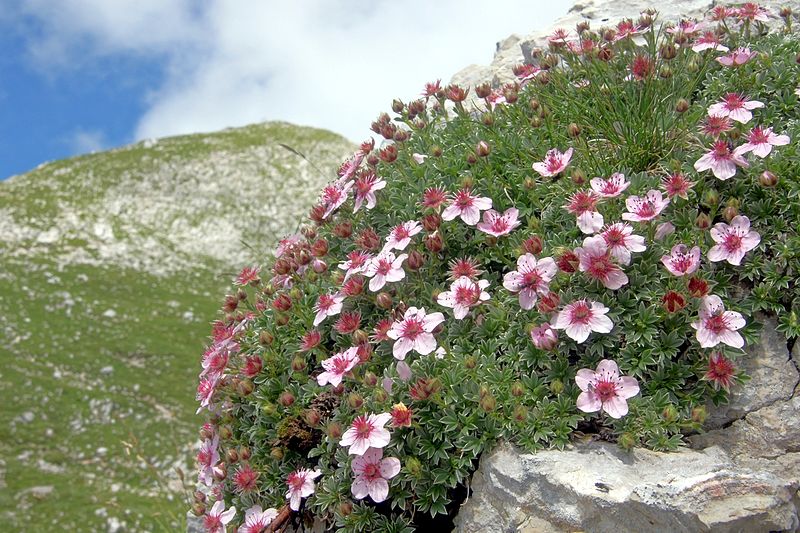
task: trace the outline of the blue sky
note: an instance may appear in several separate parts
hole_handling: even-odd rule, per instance
[[[0,0],[0,155],[0,179],[32,169],[43,162],[126,144],[144,138],[208,131],[266,120],[281,120],[333,130],[357,142],[369,136],[369,123],[397,97],[407,100],[416,96],[426,81],[442,78],[446,82],[455,72],[472,63],[488,64],[496,42],[513,33],[526,33],[552,24],[573,3],[568,0],[496,0],[488,11],[486,2],[408,0],[404,1],[308,0],[301,2],[237,0]]]

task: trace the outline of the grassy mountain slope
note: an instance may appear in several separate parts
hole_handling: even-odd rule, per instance
[[[196,437],[193,390],[208,324],[238,268],[267,256],[278,238],[293,231],[324,182],[332,178],[337,164],[353,148],[347,140],[328,132],[281,123],[267,123],[214,133],[148,141],[115,150],[46,164],[31,172],[0,183],[0,402],[0,423],[6,430],[0,436],[0,518],[11,529],[48,530],[54,524],[76,531],[171,530],[178,527],[186,508],[176,467],[184,470],[188,487],[195,481],[190,448]],[[279,146],[279,142],[294,147],[325,172],[319,172],[301,158]]]

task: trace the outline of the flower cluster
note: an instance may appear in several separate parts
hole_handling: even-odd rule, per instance
[[[595,32],[586,25],[553,33],[534,63],[514,68],[515,81],[499,87],[427,84],[421,97],[406,103],[398,100],[370,126],[383,142],[366,141],[342,165],[297,233],[279,242],[272,262],[240,272],[202,360],[197,398],[207,418],[197,456],[199,481],[211,491],[196,506],[211,531],[220,531],[237,518],[240,532],[278,528],[291,513],[313,513],[328,526],[352,530],[401,530],[415,526],[423,515],[448,515],[457,485],[465,483],[482,451],[502,437],[531,450],[568,444],[576,431],[599,431],[622,444],[674,450],[686,429],[700,429],[706,401],[722,402],[741,378],[737,360],[755,339],[750,323],[756,311],[775,312],[786,336],[800,336],[800,291],[792,279],[799,269],[797,211],[799,156],[792,141],[800,132],[796,87],[782,72],[795,64],[787,36],[750,36],[750,27],[763,23],[763,9],[748,3],[735,8],[714,9],[706,20],[685,20],[661,27],[650,13]]]

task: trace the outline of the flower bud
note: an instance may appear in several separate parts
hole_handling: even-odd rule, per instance
[[[425,237],[425,246],[429,251],[433,253],[437,253],[443,250],[444,244],[441,235],[437,232]]]
[[[512,396],[517,397],[519,397],[523,395],[525,391],[525,387],[520,381],[516,381],[512,384],[511,388],[511,392]]]
[[[662,417],[665,421],[670,422],[675,422],[678,418],[678,414],[677,410],[674,405],[670,404],[663,409],[662,413]]]
[[[675,109],[677,113],[685,113],[689,108],[689,102],[685,99],[682,98],[677,101]]]
[[[719,194],[717,190],[712,188],[705,191],[703,198],[703,204],[709,207],[713,207],[719,204],[720,199]]]
[[[529,101],[529,107],[534,111],[539,109],[540,105],[540,104],[539,100],[535,98],[531,98]]]
[[[329,249],[327,240],[321,238],[317,240],[312,244],[311,249],[311,253],[316,257],[322,257],[327,254]]]
[[[275,404],[271,403],[266,403],[262,405],[261,406],[261,411],[268,416],[272,416],[276,414],[277,410]]]
[[[530,190],[534,189],[536,184],[535,180],[532,177],[528,176],[524,179],[523,185],[526,190]]]
[[[418,271],[424,265],[425,261],[424,257],[418,250],[412,250],[409,255],[407,261],[408,268],[413,271]]]
[[[280,394],[278,401],[282,406],[287,407],[291,406],[295,402],[295,398],[293,394],[289,391],[285,391]]]
[[[201,516],[205,515],[206,511],[206,507],[203,503],[199,502],[195,502],[192,506],[192,511],[195,516]]]
[[[606,62],[610,61],[613,57],[613,52],[612,47],[604,46],[598,50],[597,56],[601,61]]]
[[[246,446],[241,446],[238,451],[240,459],[244,461],[248,461],[251,457],[251,452],[250,448]]]
[[[349,238],[352,234],[353,226],[351,221],[346,221],[338,224],[333,228],[333,233],[338,237],[344,239]]]
[[[688,286],[688,290],[691,295],[696,298],[701,298],[705,296],[709,293],[709,285],[707,281],[701,278],[697,277],[693,277],[689,279]]]
[[[394,141],[399,143],[407,141],[410,137],[410,133],[406,130],[402,129],[398,129],[393,137]]]
[[[398,152],[397,147],[393,144],[387,146],[379,151],[379,156],[380,160],[386,163],[390,163],[394,162],[397,158]]]
[[[350,335],[354,345],[360,345],[368,343],[369,339],[368,333],[362,329],[357,329]]]
[[[247,300],[248,294],[247,296],[247,292],[243,289],[241,288],[237,290],[236,298],[241,302]]]
[[[681,294],[675,291],[668,291],[662,299],[662,304],[665,310],[670,313],[674,313],[679,311],[686,307],[687,303],[685,297]]]
[[[363,397],[356,393],[354,391],[348,395],[348,402],[351,408],[358,410],[362,406],[364,402]]]
[[[198,490],[193,493],[194,502],[203,503],[207,500],[206,494],[199,490]]]
[[[708,229],[711,225],[712,222],[708,214],[702,212],[696,217],[695,225],[700,229]]]
[[[736,217],[739,213],[738,208],[734,205],[727,205],[722,211],[722,215],[726,222],[730,223],[734,217]]]
[[[483,410],[488,413],[494,411],[496,408],[497,402],[493,395],[488,394],[480,400],[480,405]]]
[[[703,424],[707,417],[707,409],[703,406],[699,406],[692,409],[691,413],[691,417],[692,421],[699,424]]]
[[[387,402],[388,397],[388,393],[382,387],[376,387],[373,393],[373,399],[379,403]]]
[[[759,177],[759,181],[760,185],[766,188],[771,188],[776,186],[778,182],[778,178],[775,174],[770,171],[764,171]]]
[[[475,91],[476,95],[480,98],[486,98],[491,94],[492,90],[491,85],[487,82],[475,86]]]
[[[437,158],[442,156],[443,152],[442,146],[434,145],[435,146],[431,147],[430,152],[431,156],[435,157]]]
[[[293,372],[300,372],[304,371],[307,367],[307,363],[304,357],[300,355],[296,355],[291,362],[291,367]]]
[[[285,314],[276,314],[274,318],[275,324],[279,326],[285,326],[289,321],[289,315]]]
[[[523,405],[517,405],[514,409],[513,413],[513,417],[516,422],[521,424],[526,422],[528,418],[528,409]]]
[[[557,379],[553,379],[555,380],[552,380],[549,387],[552,393],[556,395],[560,394],[562,393],[564,389],[564,385],[562,381]]]
[[[280,447],[273,447],[270,451],[270,457],[275,460],[280,461],[284,456],[284,452],[282,448]]]
[[[376,297],[376,304],[379,308],[383,309],[387,309],[387,310],[392,308],[393,302],[391,295],[389,293],[382,291]]]
[[[542,123],[542,120],[537,116],[530,118],[530,124],[533,128],[537,128],[541,127]]]
[[[477,364],[477,359],[473,356],[469,356],[465,359],[464,364],[465,368],[470,369],[470,370],[476,368]]]
[[[331,441],[336,442],[342,437],[343,431],[341,426],[337,421],[332,421],[327,425],[326,432],[328,437]]]
[[[672,69],[667,65],[662,65],[659,69],[658,73],[661,78],[664,79],[668,79],[672,77],[673,73]]]
[[[232,438],[232,431],[230,427],[228,426],[224,426],[220,427],[219,432],[220,439],[224,441]]]
[[[785,6],[780,9],[779,14],[781,18],[787,19],[791,17],[792,13],[792,10],[789,6]]]
[[[365,251],[376,251],[380,246],[381,242],[380,238],[372,228],[367,228],[360,233],[356,240],[356,244]]]
[[[231,464],[237,463],[239,460],[239,455],[237,450],[232,448],[227,450],[226,455],[226,461]]]
[[[284,293],[280,293],[275,298],[272,303],[272,307],[274,310],[284,312],[290,310],[292,306],[292,300],[288,295]]]
[[[578,185],[583,185],[586,181],[586,174],[580,169],[574,169],[571,175],[572,182]]]
[[[576,138],[580,136],[581,132],[581,128],[576,123],[572,122],[567,127],[567,132],[570,137]]]
[[[677,55],[677,49],[673,43],[666,43],[660,47],[659,54],[663,59],[668,60],[674,59]]]
[[[537,255],[541,253],[543,249],[543,244],[542,239],[538,235],[534,235],[523,241],[523,248],[525,252],[530,254]]]
[[[616,30],[612,28],[607,28],[603,31],[602,36],[603,40],[610,43],[614,42],[615,39],[617,34]]]
[[[346,517],[352,514],[353,508],[352,502],[348,501],[345,501],[340,503],[338,507],[338,511],[341,516]]]
[[[247,396],[251,394],[254,390],[254,385],[252,381],[248,379],[241,380],[236,388],[238,394],[242,396]]]
[[[492,126],[494,124],[495,118],[494,120],[494,115],[491,113],[487,112],[482,114],[481,119],[482,124],[488,127]]]
[[[405,467],[409,474],[415,477],[420,476],[422,469],[422,465],[420,461],[415,457],[406,457],[405,462]]]
[[[377,375],[370,371],[367,371],[364,376],[364,384],[368,386],[373,387],[377,385],[378,381],[378,379]]]
[[[632,449],[637,442],[636,438],[632,433],[626,432],[620,435],[618,439],[618,443],[623,449],[628,450]]]
[[[200,430],[199,435],[201,440],[205,440],[212,439],[214,434],[214,430],[210,427],[203,426]]]
[[[484,141],[479,141],[475,148],[475,154],[480,157],[487,157],[491,152],[491,148],[489,144]]]
[[[430,232],[434,232],[440,227],[442,220],[440,215],[436,213],[432,213],[424,216],[421,221],[423,227],[426,231]]]
[[[569,273],[573,273],[577,271],[579,263],[579,259],[575,253],[570,250],[567,250],[558,256],[556,263],[559,268],[562,272]]]
[[[476,155],[473,153],[468,153],[466,159],[466,160],[469,165],[473,165],[477,163],[478,160]]]
[[[399,114],[404,110],[405,106],[402,101],[398,99],[394,99],[391,106],[392,111]]]
[[[309,409],[304,412],[304,419],[307,425],[313,428],[319,424],[321,420],[321,416],[319,412],[315,409]]]

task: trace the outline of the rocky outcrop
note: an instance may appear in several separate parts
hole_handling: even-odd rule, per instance
[[[702,19],[705,15],[717,2],[705,0],[690,0],[678,2],[663,2],[657,3],[638,0],[583,0],[574,4],[565,15],[546,28],[540,28],[524,36],[514,34],[498,42],[492,62],[488,65],[469,65],[454,75],[450,82],[463,86],[474,86],[487,81],[496,87],[516,80],[511,70],[514,66],[524,62],[532,62],[531,51],[537,48],[547,49],[546,39],[556,28],[563,28],[575,33],[576,24],[587,21],[592,29],[615,26],[623,18],[637,19],[641,12],[649,8],[657,9],[661,21],[676,21],[682,18]],[[780,8],[784,6],[791,6],[797,13],[800,2],[766,0],[757,2],[771,11],[771,18],[775,25],[783,22],[778,16]]]
[[[691,447],[672,454],[639,449],[627,452],[612,444],[595,442],[577,445],[565,451],[545,451],[529,455],[506,443],[484,456],[472,482],[473,495],[462,507],[457,520],[458,532],[544,532],[571,531],[614,532],[667,531],[671,532],[800,531],[800,372],[800,343],[795,343],[791,355],[785,338],[776,331],[774,318],[759,317],[765,326],[760,341],[751,347],[743,365],[753,378],[733,392],[730,404],[711,410],[707,432],[690,438]]]

